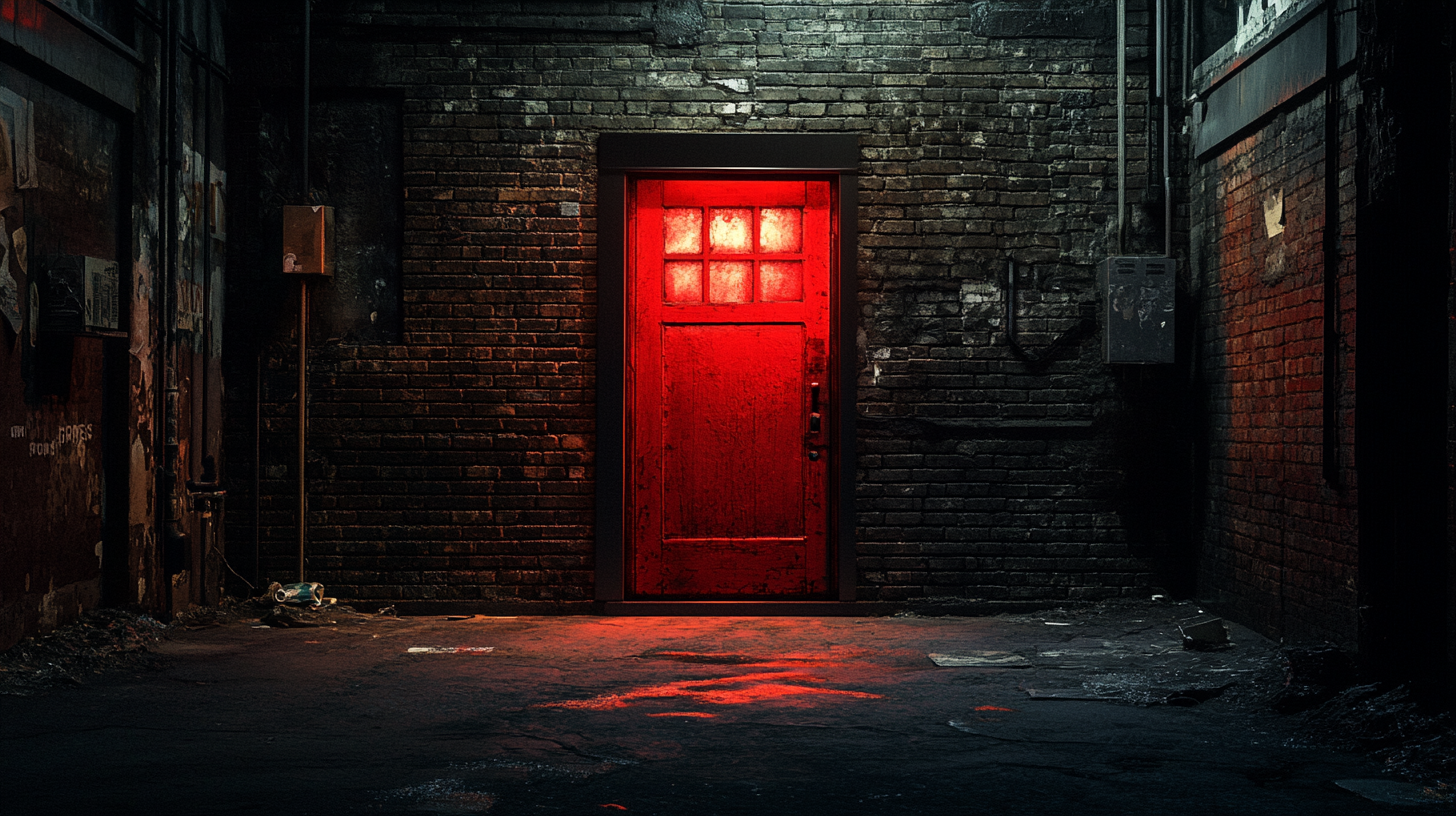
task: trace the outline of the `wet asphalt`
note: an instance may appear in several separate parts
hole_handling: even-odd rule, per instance
[[[1369,759],[1314,744],[1266,705],[1281,676],[1273,643],[1231,626],[1232,647],[1214,653],[1183,650],[1175,621],[1198,613],[1191,605],[1146,604],[979,618],[744,618],[636,617],[398,618],[324,611],[308,616],[318,626],[266,629],[247,617],[193,630],[177,628],[153,650],[158,659],[36,697],[0,697],[0,808],[9,813],[130,814],[687,814],[1357,814],[1451,812],[1446,805],[1399,806],[1372,801],[1338,786],[1336,780],[1388,778]]]

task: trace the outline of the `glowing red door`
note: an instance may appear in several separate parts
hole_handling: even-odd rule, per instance
[[[827,514],[830,395],[830,191],[829,182],[636,180],[632,215],[630,344],[631,590],[637,597],[790,597],[828,592]]]

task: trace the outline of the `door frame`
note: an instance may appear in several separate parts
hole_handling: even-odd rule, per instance
[[[855,427],[857,383],[857,201],[858,137],[854,134],[780,134],[603,133],[598,140],[598,249],[595,489],[595,601],[604,602],[627,601],[626,580],[630,543],[628,536],[629,421],[627,377],[629,181],[640,176],[691,178],[791,174],[829,180],[832,194],[830,340],[836,380],[827,404],[831,429],[829,501],[830,600],[854,601],[857,575],[854,543]]]

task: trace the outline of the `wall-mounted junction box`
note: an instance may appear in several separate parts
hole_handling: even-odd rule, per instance
[[[1174,362],[1174,316],[1176,261],[1172,257],[1109,257],[1105,262],[1099,276],[1103,302],[1103,362],[1115,364],[1153,364]]]
[[[283,273],[291,275],[314,275],[332,277],[335,271],[334,254],[334,208],[327,206],[284,206],[283,211]]]
[[[84,256],[58,256],[48,265],[44,282],[40,288],[39,329],[44,332],[79,334],[108,334],[120,331],[119,267],[116,261]]]

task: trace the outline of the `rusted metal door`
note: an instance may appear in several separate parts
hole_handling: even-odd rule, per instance
[[[828,592],[829,554],[827,550],[831,371],[830,327],[831,255],[830,183],[826,181],[708,181],[640,179],[635,182],[631,224],[629,333],[630,591],[637,597],[787,598],[816,596]]]

